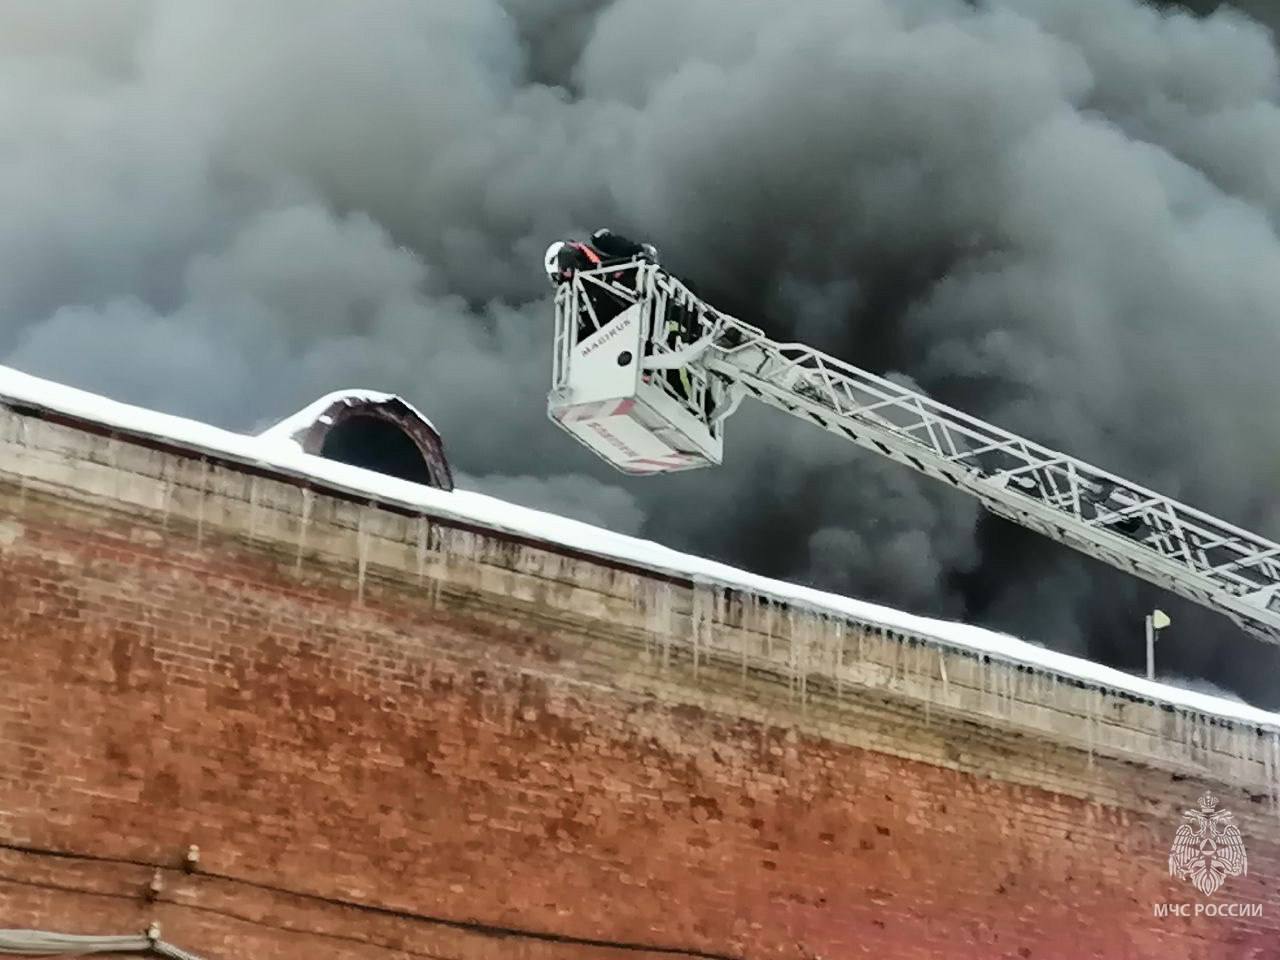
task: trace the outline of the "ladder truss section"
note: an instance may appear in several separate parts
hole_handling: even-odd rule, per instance
[[[698,299],[678,280],[651,264],[636,261],[632,302],[644,302],[645,321],[653,331],[676,309],[689,327],[680,347],[654,351],[649,366],[685,366],[720,383],[712,417],[723,419],[744,396],[752,396],[976,497],[992,512],[1221,613],[1258,638],[1280,644],[1280,545],[1094,466],[1021,437],[934,400],[918,392],[800,344],[774,342],[759,329],[720,312]],[[561,291],[565,300],[578,293]]]

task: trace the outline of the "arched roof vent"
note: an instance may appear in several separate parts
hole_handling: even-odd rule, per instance
[[[453,490],[453,480],[439,433],[428,419],[410,404],[397,396],[360,390],[344,390],[327,395],[260,434],[263,439],[286,439],[295,442],[304,452],[443,490]]]

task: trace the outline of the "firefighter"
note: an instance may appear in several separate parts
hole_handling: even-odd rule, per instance
[[[628,238],[614,233],[606,227],[595,231],[590,238],[591,246],[604,257],[611,260],[628,260],[640,258],[656,264],[658,261],[656,248],[650,243],[638,243]]]
[[[601,228],[592,233],[589,243],[574,240],[553,242],[547,249],[544,260],[547,278],[554,287],[571,280],[574,273],[580,270],[590,270],[606,265],[606,261],[643,259],[657,264],[657,248],[648,243],[638,243],[615,233],[606,228]]]
[[[665,371],[668,384],[676,393],[687,401],[691,403],[693,399],[693,383],[687,368],[681,367]],[[665,330],[667,346],[673,351],[677,351],[687,345],[684,340],[684,325],[678,319],[670,318],[665,325]]]
[[[571,281],[577,272],[594,270],[605,264],[605,259],[593,245],[573,240],[555,242],[548,247],[543,262],[549,282],[558,289]],[[577,309],[577,343],[581,341],[612,320],[627,307],[627,300],[612,293],[599,283],[584,283],[581,293],[590,304],[595,322],[585,309]],[[623,271],[603,278],[604,282],[623,283]]]
[[[547,249],[544,260],[544,265],[549,282],[556,287],[570,280],[578,270],[589,270],[601,266],[603,259],[599,252],[589,244],[572,241],[555,241]]]

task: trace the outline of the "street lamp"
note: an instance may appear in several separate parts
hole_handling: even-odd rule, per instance
[[[1154,647],[1158,632],[1170,625],[1171,621],[1169,616],[1157,608],[1145,617],[1146,647],[1146,674],[1148,679],[1154,680]]]

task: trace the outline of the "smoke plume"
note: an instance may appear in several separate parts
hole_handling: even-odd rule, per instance
[[[1110,0],[612,0],[271,0],[45,0],[0,11],[0,361],[40,375],[238,429],[255,429],[334,388],[357,385],[403,393],[442,428],[453,464],[473,486],[775,574],[931,613],[970,619],[1126,668],[1142,664],[1142,614],[1158,601],[1175,617],[1160,646],[1161,668],[1280,706],[1279,656],[1212,616],[981,513],[969,499],[768,410],[747,406],[729,422],[723,468],[637,482],[618,477],[545,421],[551,311],[540,255],[550,239],[606,225],[656,241],[667,264],[719,306],[784,338],[800,338],[874,371],[905,376],[935,397],[1267,534],[1280,538],[1280,418],[1273,414],[1280,313],[1280,70],[1264,0],[1243,11]]]

